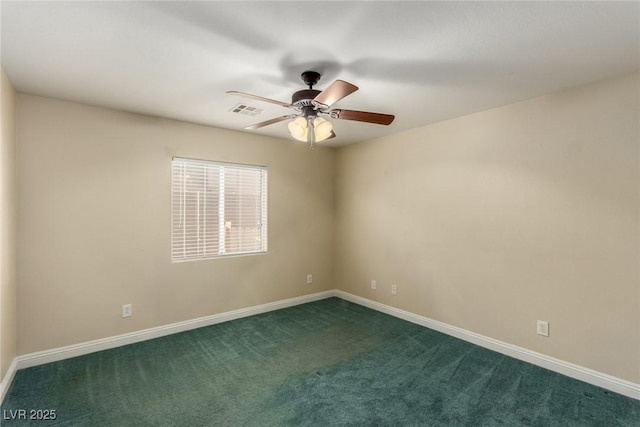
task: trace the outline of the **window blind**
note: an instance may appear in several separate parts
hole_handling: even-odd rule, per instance
[[[171,256],[173,261],[177,261],[261,252],[267,251],[267,171],[265,167],[205,161],[180,158],[173,158],[172,163],[172,235]]]

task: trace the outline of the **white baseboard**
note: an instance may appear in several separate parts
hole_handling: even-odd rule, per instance
[[[0,404],[2,403],[6,394],[9,389],[14,377],[17,370],[17,358],[14,358],[7,371],[5,375],[0,382]]]
[[[106,338],[24,355],[16,357],[0,385],[0,403],[6,393],[17,370],[130,344],[254,315],[315,301],[332,297],[337,297],[410,322],[423,326],[500,353],[629,397],[640,400],[640,385],[520,347],[487,337],[473,332],[390,306],[339,290],[330,290],[218,314]]]
[[[67,346],[23,355],[17,357],[17,368],[21,369],[61,360],[126,345],[207,326],[293,306],[328,298],[335,296],[335,292],[331,290],[269,303],[212,315],[190,320],[120,335]]]
[[[564,361],[539,353],[491,338],[460,328],[371,300],[339,290],[335,290],[335,295],[340,298],[390,315],[443,333],[477,345],[497,352],[544,368],[587,383],[636,399],[640,400],[640,385],[632,382]]]

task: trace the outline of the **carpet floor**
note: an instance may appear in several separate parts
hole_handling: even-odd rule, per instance
[[[345,426],[631,426],[640,426],[640,402],[514,359],[443,334],[336,298],[310,303],[18,371],[2,406],[1,426]],[[24,409],[26,417],[42,418],[47,410],[55,410],[55,420],[16,419]]]

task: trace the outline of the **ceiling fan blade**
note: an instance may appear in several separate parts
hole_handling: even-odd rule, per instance
[[[243,97],[257,100],[274,104],[279,105],[285,107],[291,107],[291,104],[259,96],[246,93],[237,91],[228,91],[225,93],[229,94]]]
[[[359,88],[352,84],[342,80],[335,80],[332,84],[319,94],[315,97],[313,101],[317,103],[328,107],[341,99],[358,90]]]
[[[335,109],[330,111],[330,116],[336,119],[351,120],[384,125],[388,125],[392,123],[395,117],[394,115],[361,111],[339,109]]]
[[[249,130],[253,130],[266,126],[280,122],[289,119],[296,117],[296,115],[287,115],[265,121],[252,125],[245,127],[245,129]]]

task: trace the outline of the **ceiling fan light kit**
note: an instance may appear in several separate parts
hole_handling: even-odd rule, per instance
[[[328,139],[332,136],[332,130],[333,126],[331,122],[321,117],[318,117],[306,119],[301,115],[287,125],[292,137],[300,141],[310,143],[310,144]]]
[[[357,86],[342,80],[336,80],[323,91],[312,89],[322,76],[316,71],[306,71],[301,74],[302,81],[310,88],[297,91],[292,96],[292,102],[288,104],[284,102],[236,91],[228,91],[227,93],[274,104],[293,109],[296,113],[279,117],[245,127],[245,129],[252,130],[283,121],[293,119],[288,125],[289,132],[294,139],[307,143],[311,149],[315,143],[336,137],[332,122],[319,115],[326,115],[333,119],[349,120],[384,125],[388,125],[392,123],[395,117],[393,115],[353,110],[338,109],[330,110],[332,105],[343,98],[358,90]]]

